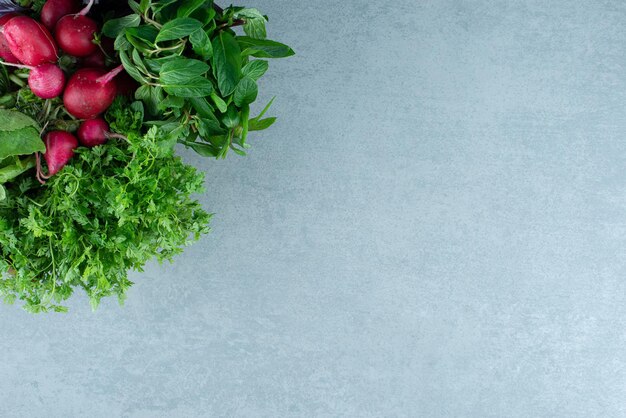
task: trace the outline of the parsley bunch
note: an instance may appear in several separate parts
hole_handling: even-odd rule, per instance
[[[18,298],[24,301],[26,309],[33,312],[66,310],[61,303],[71,295],[75,287],[85,289],[95,310],[102,297],[116,295],[123,302],[125,290],[132,284],[126,275],[129,268],[140,271],[148,259],[169,260],[193,239],[208,231],[209,216],[191,196],[202,191],[203,175],[172,154],[168,138],[155,126],[145,135],[130,133],[127,141],[119,140],[91,149],[79,148],[73,162],[49,181],[46,187],[41,188],[32,176],[23,176],[7,188],[7,198],[0,203],[0,271],[10,271],[0,281],[0,294],[8,303]]]

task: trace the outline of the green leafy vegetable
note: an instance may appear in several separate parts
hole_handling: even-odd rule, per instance
[[[8,301],[19,299],[25,301],[25,308],[33,312],[67,309],[61,304],[79,287],[86,292],[95,308],[103,297],[116,294],[122,303],[126,291],[132,284],[128,278],[128,269],[140,270],[149,259],[170,260],[188,243],[208,231],[207,224],[210,217],[190,195],[201,191],[204,176],[161,147],[161,143],[166,139],[158,128],[152,127],[144,137],[129,133],[127,142],[114,142],[92,149],[80,148],[73,162],[52,178],[45,188],[36,188],[33,177],[25,177],[6,190],[7,198],[0,203],[0,241],[3,245],[0,251],[0,295]]]

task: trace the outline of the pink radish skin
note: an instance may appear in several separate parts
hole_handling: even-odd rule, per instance
[[[46,151],[44,155],[48,168],[49,176],[56,174],[60,169],[64,167],[74,154],[74,149],[78,147],[78,140],[71,133],[64,131],[52,131],[47,133],[44,140],[46,148]]]
[[[97,118],[84,121],[80,126],[77,133],[81,145],[88,147],[92,147],[104,144],[108,141],[109,127],[103,118]]]
[[[58,58],[58,53],[56,45],[52,37],[48,31],[44,26],[33,19],[25,16],[17,16],[10,19],[3,27],[3,33],[12,54],[22,63],[29,66],[37,66],[46,63],[54,63]]]
[[[77,0],[47,0],[41,11],[40,18],[41,22],[51,31],[53,31],[58,21],[63,17],[67,15],[76,13],[80,11],[81,6]]]
[[[86,16],[94,3],[94,0],[90,0],[87,6],[82,9],[79,13],[62,17],[57,23],[55,31],[55,37],[61,48],[69,54],[78,57],[85,57],[95,52],[98,47],[94,42],[94,36],[98,29],[97,23],[92,19]]]
[[[19,63],[19,60],[11,53],[10,49],[3,32],[3,27],[9,20],[18,15],[15,13],[9,13],[0,17],[0,56],[5,62],[12,63]]]
[[[94,35],[98,29],[96,22],[89,17],[78,14],[79,15],[67,15],[61,18],[57,23],[55,32],[55,36],[60,48],[69,54],[76,57],[85,57],[95,52],[98,47],[93,41]]]
[[[63,100],[66,110],[73,116],[80,119],[92,119],[107,109],[111,104],[116,96],[117,88],[114,77],[122,71],[124,67],[120,66],[107,73],[104,69],[91,68],[81,69],[75,72],[69,80],[64,91]]]
[[[40,98],[45,99],[51,99],[59,96],[63,91],[65,83],[65,76],[62,70],[57,65],[51,64],[43,64],[32,69],[29,74],[28,81],[28,85],[33,93]]]

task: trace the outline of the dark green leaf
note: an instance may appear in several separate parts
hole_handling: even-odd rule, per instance
[[[203,29],[198,29],[189,35],[189,39],[192,45],[194,52],[201,57],[206,61],[210,59],[213,54],[212,44],[209,38],[206,33]]]
[[[242,55],[249,55],[261,58],[282,58],[294,55],[295,53],[291,48],[284,44],[275,41],[260,39],[256,39],[246,36],[244,37],[237,37],[237,41],[242,49]]]
[[[232,105],[230,105],[226,113],[222,118],[222,123],[228,128],[233,129],[239,125],[240,119],[239,113],[236,108]]]
[[[201,75],[205,73],[209,70],[208,65],[201,61],[192,59],[178,58],[163,63],[159,75],[159,80],[165,91],[176,96],[183,97],[202,97],[210,95],[213,90],[212,82]]]
[[[257,131],[264,130],[270,127],[276,121],[276,117],[272,117],[268,118],[259,120],[255,119],[251,119],[249,122],[249,128],[248,126],[249,131]]]
[[[191,15],[194,11],[205,4],[207,0],[188,0],[184,2],[180,6],[177,11],[177,17],[181,18],[182,17],[187,17]]]
[[[240,81],[235,89],[234,94],[234,103],[239,107],[250,104],[256,100],[258,93],[258,88],[256,82],[252,78],[248,77],[243,77]]]
[[[0,131],[0,159],[16,155],[26,155],[38,152],[45,152],[45,146],[39,135],[38,130],[30,126],[12,131]]]
[[[111,38],[115,38],[126,28],[139,26],[141,19],[137,14],[133,14],[119,18],[110,20],[105,23],[102,28],[102,33],[107,36]]]
[[[245,65],[242,70],[242,75],[249,77],[256,81],[262,77],[268,69],[269,65],[268,61],[262,60],[252,60]]]
[[[182,18],[178,18],[166,23],[160,30],[156,38],[155,43],[172,40],[179,40],[202,28],[203,24],[199,21],[192,18],[184,17]]]
[[[207,157],[216,157],[219,153],[220,150],[209,144],[185,141],[183,144],[191,148],[200,155]]]
[[[218,83],[219,89],[224,96],[230,95],[234,90],[240,78],[241,64],[241,52],[238,44],[233,36],[226,32],[221,32],[213,41],[213,71]]]
[[[256,9],[251,8],[247,8],[239,11],[234,14],[234,19],[242,19],[245,21],[244,28],[245,33],[252,38],[261,39],[266,39],[266,29],[265,24],[266,20],[264,16]]]
[[[123,50],[119,51],[120,59],[124,68],[129,75],[137,81],[143,84],[147,84],[147,80],[142,76],[140,72],[128,56],[126,51]]]

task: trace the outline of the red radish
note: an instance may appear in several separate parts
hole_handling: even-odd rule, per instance
[[[0,17],[0,56],[5,62],[12,63],[18,63],[19,61],[11,52],[9,46],[3,33],[3,27],[9,20],[18,15],[15,13],[9,13]]]
[[[64,167],[74,154],[74,149],[78,147],[78,140],[71,133],[64,131],[52,131],[47,133],[44,139],[46,150],[44,157],[48,166],[49,176],[56,174],[60,169]]]
[[[30,66],[37,66],[44,63],[54,63],[58,58],[56,45],[52,37],[46,28],[41,24],[33,19],[26,16],[17,16],[10,19],[3,27],[3,32],[11,52],[21,63]]]
[[[108,138],[109,131],[109,127],[103,118],[94,118],[96,119],[85,120],[80,126],[77,133],[80,143],[87,147],[92,147],[106,143]]]
[[[31,90],[35,95],[43,99],[49,99],[57,97],[62,93],[65,82],[65,76],[62,70],[57,65],[48,63],[42,64],[36,67],[19,64],[2,63],[3,65],[20,68],[24,68],[30,70],[28,77],[28,83]]]
[[[107,73],[104,69],[90,68],[81,69],[75,72],[68,82],[64,92],[63,99],[66,110],[72,115],[80,119],[93,119],[99,114],[105,111],[111,104],[116,96],[117,87],[113,78],[124,69],[121,65]]]
[[[28,84],[32,92],[37,96],[43,99],[49,99],[57,97],[62,93],[65,82],[65,76],[62,70],[56,65],[47,63],[49,64],[43,64],[32,69],[29,74],[28,80]]]
[[[92,19],[86,16],[94,1],[90,0],[89,4],[77,14],[67,15],[61,18],[57,23],[55,31],[55,37],[61,49],[71,55],[78,57],[85,57],[95,52],[98,47],[94,42],[94,36],[98,29],[97,23]]]
[[[51,31],[53,30],[56,24],[63,16],[76,13],[81,10],[81,4],[76,0],[47,0],[41,10],[40,19],[43,24]]]

